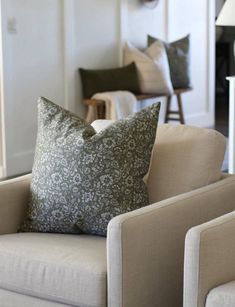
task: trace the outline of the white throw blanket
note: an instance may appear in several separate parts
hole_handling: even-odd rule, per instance
[[[105,101],[105,106],[106,110],[105,117],[106,119],[115,120],[124,118],[136,112],[140,109],[139,104],[136,98],[131,92],[125,91],[113,91],[115,92],[110,92],[98,93],[93,96],[92,99],[102,100]]]

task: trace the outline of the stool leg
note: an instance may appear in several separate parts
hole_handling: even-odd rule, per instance
[[[167,99],[166,109],[164,123],[168,123],[168,116],[170,112],[170,109],[172,96],[168,96]]]
[[[93,105],[89,105],[88,108],[87,117],[86,115],[86,120],[88,123],[92,123],[94,120],[98,119],[97,108],[97,106]]]
[[[183,124],[185,124],[184,116],[183,111],[182,103],[181,94],[177,94],[176,97],[177,95],[177,100],[178,104],[179,112],[180,123]]]

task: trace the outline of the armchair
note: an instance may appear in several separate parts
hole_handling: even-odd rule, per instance
[[[235,306],[235,211],[193,228],[187,233],[185,245],[184,296],[184,307],[231,307]]]
[[[0,301],[3,307],[64,307],[68,306],[91,307],[155,307],[182,307],[183,301],[184,242],[187,231],[192,227],[203,223],[235,209],[235,176],[221,174],[220,169],[226,144],[223,136],[212,130],[180,126],[163,125],[159,127],[151,164],[147,180],[151,205],[113,218],[109,223],[107,239],[93,236],[26,233],[16,233],[25,213],[30,185],[30,175],[1,182],[0,188]],[[97,130],[107,125],[99,121],[94,124]]]

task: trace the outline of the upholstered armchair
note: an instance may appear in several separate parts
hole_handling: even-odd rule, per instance
[[[184,274],[185,278],[184,283],[184,307],[231,307],[235,306],[235,211],[198,226],[193,227],[187,234],[185,245],[185,269]]]
[[[31,175],[0,182],[0,305],[6,307],[64,307],[68,306],[91,307],[171,307],[182,307],[183,299],[184,242],[187,231],[192,227],[203,223],[229,212],[235,210],[235,176],[224,175],[220,171],[226,144],[225,138],[216,131],[185,126],[174,126],[164,125],[159,127],[149,172],[146,178],[151,205],[113,218],[109,223],[107,238],[87,235],[71,235],[36,233],[17,233],[26,211],[30,187]],[[93,124],[98,131],[108,123],[99,121]]]

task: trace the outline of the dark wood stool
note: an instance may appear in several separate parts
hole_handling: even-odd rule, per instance
[[[169,96],[165,94],[148,94],[136,95],[137,100],[140,101],[155,98],[165,97],[167,98],[167,102],[165,115],[164,122],[167,123],[170,121],[178,121],[182,124],[185,124],[185,121],[183,111],[181,94],[188,92],[192,90],[191,88],[186,88],[188,89],[176,89],[173,94]],[[84,104],[88,106],[90,108],[92,108],[95,119],[105,119],[105,103],[103,100],[91,99],[84,99]],[[175,94],[177,99],[178,110],[171,110],[171,104],[172,98]],[[171,117],[171,115],[177,115],[177,117]]]

